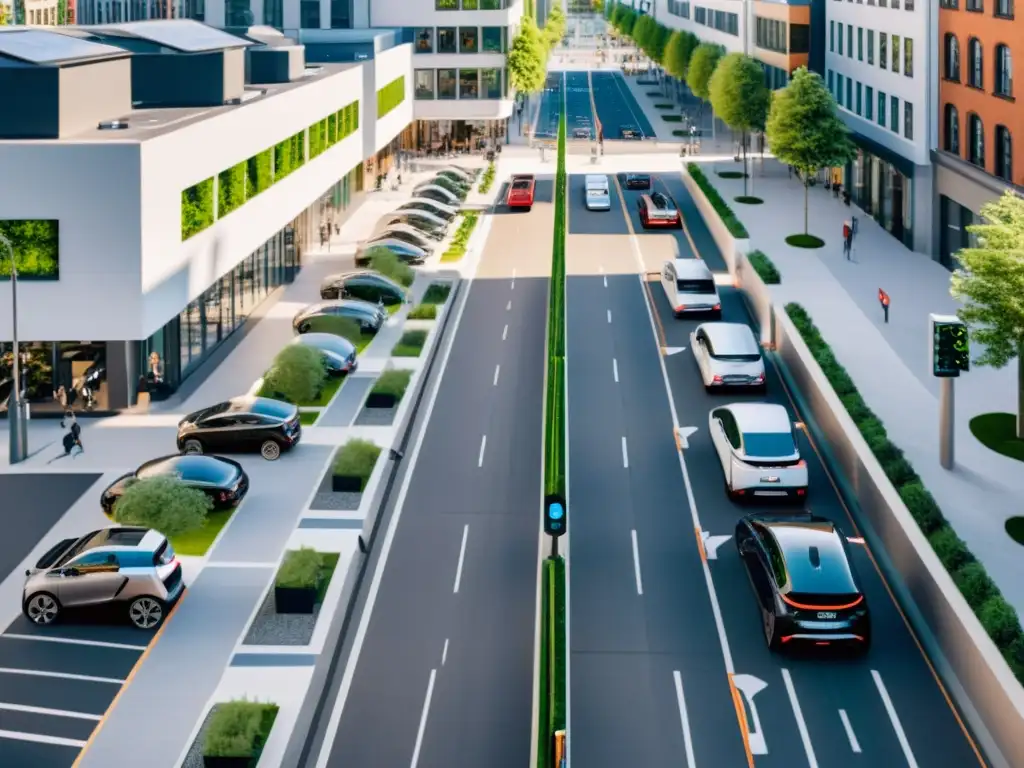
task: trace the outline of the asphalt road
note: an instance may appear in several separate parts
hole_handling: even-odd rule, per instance
[[[644,138],[655,138],[655,131],[625,83],[621,73],[612,71],[602,71],[594,70],[592,74],[593,93],[598,119],[603,128],[606,140],[618,139],[620,128],[628,126],[641,131]]]
[[[677,174],[665,174],[655,184],[678,200],[688,226],[681,232],[645,234],[635,213],[636,192],[615,191],[611,213],[588,213],[580,206],[579,178],[573,180],[570,214],[568,313],[569,456],[571,649],[570,758],[588,768],[624,765],[757,766],[968,766],[982,764],[865,547],[855,546],[854,557],[873,615],[874,645],[865,659],[850,659],[833,654],[773,655],[765,647],[755,600],[731,539],[736,520],[756,506],[734,504],[724,495],[722,472],[707,432],[708,411],[722,403],[741,400],[781,403],[800,419],[775,370],[768,368],[768,395],[709,395],[704,392],[688,342],[698,319],[674,320],[656,277],[645,289],[636,272],[658,271],[674,239],[682,257],[702,256],[715,272],[726,273],[724,263]],[[810,470],[809,507],[855,536],[857,530],[810,440],[801,433],[799,446]],[[663,358],[680,426],[697,428],[682,453],[693,496],[688,499],[660,364],[659,346],[674,352]],[[728,284],[719,287],[726,322],[751,322],[740,297]],[[708,539],[706,561],[696,541],[694,517]],[[645,306],[648,295],[654,307],[657,331],[653,331]],[[734,705],[733,691],[739,694],[742,722]],[[687,760],[687,731],[694,760]],[[715,597],[704,579],[706,564]]]
[[[565,102],[567,129],[567,138],[574,139],[574,131],[578,129],[587,129],[590,139],[596,139],[596,127],[593,116],[588,76],[588,72],[573,71],[565,73]]]
[[[535,129],[535,136],[538,138],[557,139],[558,125],[561,114],[563,98],[563,90],[565,82],[565,76],[563,72],[549,72],[546,77],[545,87],[542,93]]]
[[[483,766],[521,768],[530,762],[541,480],[545,323],[553,222],[552,181],[538,179],[536,204],[530,213],[496,213],[479,269],[472,285],[415,464],[361,652],[348,663],[356,665],[337,729],[315,765],[336,767]]]

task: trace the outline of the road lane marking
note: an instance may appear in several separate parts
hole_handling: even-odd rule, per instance
[[[688,768],[695,768],[695,759],[687,711],[680,672],[676,669],[673,674],[675,684],[676,694],[684,740],[684,744]]]
[[[602,277],[603,281],[603,287],[607,288],[608,286],[607,277],[606,275]]]
[[[744,732],[751,755],[768,755],[768,749],[760,721],[755,699],[756,695],[766,689],[768,685],[765,681],[755,676],[747,674],[734,674],[729,677],[736,692],[736,697],[743,715],[744,727]],[[748,706],[744,708],[744,700]],[[749,719],[746,717],[749,710]]]
[[[84,675],[69,673],[63,673],[47,671],[9,668],[0,668],[0,674],[6,674],[49,678],[112,684],[120,686],[126,682],[125,679]]]
[[[879,672],[871,669],[871,673],[892,725],[909,768],[919,768],[897,713]]]
[[[434,687],[436,679],[437,672],[436,668],[431,670],[426,694],[420,720],[411,761],[410,768],[416,768],[418,763],[427,721]]]
[[[508,332],[508,325],[507,323],[504,327],[502,335],[502,341],[506,340]]]
[[[632,550],[634,562],[634,568],[636,587],[638,595],[643,595],[643,590],[638,544],[637,532],[634,528],[631,532]]]
[[[469,526],[467,523],[464,527],[457,567],[453,589],[453,594],[457,594],[460,587],[468,539],[468,532]]]
[[[617,364],[617,360],[613,357],[613,377],[615,382],[618,383],[619,381],[619,376]]]
[[[818,768],[818,765],[808,731],[789,671],[783,667],[781,671],[787,692],[794,714],[797,724],[798,729],[808,761],[809,768]]]
[[[443,667],[445,665],[448,652],[449,644],[449,640],[450,639],[446,638],[444,643],[441,663]]]
[[[743,704],[741,695],[733,680],[734,675],[728,672],[727,676],[729,687],[740,729],[744,748],[747,759],[748,768],[754,768],[755,764],[751,744],[751,736]]]
[[[720,546],[732,537],[729,535],[712,535],[707,531],[698,531],[701,541],[701,548],[704,555],[708,560],[717,560],[717,551]]]
[[[624,435],[621,439],[622,454],[623,460],[623,466],[628,469],[629,465],[628,456],[627,443],[627,439]]]
[[[44,735],[5,730],[0,730],[0,738],[4,738],[37,743],[61,746],[71,747],[80,749],[86,746],[87,742],[80,740]]]
[[[11,633],[0,634],[0,639],[7,639],[24,640],[57,643],[126,650],[141,652],[146,650],[147,645],[139,645],[59,637]]]
[[[514,267],[512,271],[512,276],[510,290],[514,290],[515,286],[516,274],[516,270]]]
[[[510,311],[512,307],[512,302],[510,299],[507,304],[506,311]]]
[[[483,435],[479,451],[478,460],[478,467],[482,467],[484,459],[486,444],[486,435]]]
[[[74,711],[31,706],[7,703],[0,703],[0,710],[56,717],[94,721],[98,722],[102,719],[102,715],[92,714]]]
[[[609,324],[612,323],[612,314],[610,309],[608,309],[607,312],[607,321]]]
[[[500,370],[500,364],[497,364],[495,370],[493,380],[493,387],[498,385]]]
[[[707,558],[707,553],[704,546],[704,540],[702,532],[699,527],[695,527],[695,531],[699,553],[702,561],[706,562]]]
[[[861,753],[862,751],[846,712],[844,709],[839,709],[838,712],[850,744],[851,748],[854,753]]]

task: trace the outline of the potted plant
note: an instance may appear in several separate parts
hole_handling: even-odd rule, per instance
[[[379,447],[370,441],[358,439],[351,439],[339,449],[335,457],[332,468],[332,488],[333,492],[361,493],[373,470],[381,451]]]
[[[411,370],[400,370],[392,369],[382,373],[368,395],[364,407],[385,409],[394,408],[404,395],[409,383],[412,374]]]
[[[287,551],[275,578],[274,590],[275,612],[282,614],[312,614],[316,604],[323,564],[321,555],[315,549],[303,547],[297,550]]]
[[[216,704],[204,739],[202,754],[204,768],[254,768],[257,764],[279,709],[275,704],[248,701],[243,699]]]

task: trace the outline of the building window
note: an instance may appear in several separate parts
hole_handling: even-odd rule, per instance
[[[904,9],[908,11],[915,11],[915,4],[914,0],[906,0],[904,4]]]
[[[882,127],[886,127],[886,95],[884,92],[878,91],[877,110],[877,117],[878,125]]]
[[[505,27],[482,27],[482,51],[486,53],[500,53],[504,52],[504,41]]]
[[[502,98],[502,73],[500,68],[489,68],[480,70],[480,76],[481,98],[488,99],[498,99]]]
[[[836,82],[837,86],[836,93],[836,99],[840,107],[844,106],[843,100],[844,90],[844,76],[840,73],[836,73]]]
[[[458,10],[459,4],[459,0],[435,0],[435,8],[438,10]]]
[[[879,34],[879,65],[882,70],[887,69],[888,57],[888,37],[887,33],[881,32]]]
[[[437,95],[439,99],[456,99],[457,77],[456,69],[439,69],[437,72]]]
[[[853,82],[852,78],[848,77],[846,79],[846,108],[852,111],[854,106],[853,99]]]
[[[755,17],[755,43],[757,47],[781,53],[787,53],[786,27],[785,23],[777,20],[767,19],[760,17]]]
[[[1012,138],[1009,130],[1006,126],[1000,125],[995,129],[996,153],[995,175],[1009,182],[1013,182],[1012,169]]]
[[[416,99],[422,99],[431,100],[435,98],[435,71],[431,69],[416,69],[414,72],[414,95]]]
[[[843,23],[839,22],[838,25],[838,54],[843,56],[843,47],[844,27]]]
[[[870,66],[874,64],[874,31],[869,29],[867,32],[867,62]]]
[[[462,10],[479,10],[479,0],[462,0],[461,6]]]
[[[952,154],[960,156],[959,118],[957,108],[952,104],[946,104],[944,108],[944,127],[943,150]]]
[[[460,41],[460,53],[478,53],[478,41],[479,30],[475,27],[462,27],[459,29]]]
[[[862,88],[862,84],[859,82],[857,82],[856,87],[856,113],[859,117],[862,113],[862,95],[863,97]]]
[[[457,53],[457,42],[458,38],[456,28],[452,27],[443,27],[437,29],[437,53]]]
[[[984,150],[984,127],[981,119],[977,114],[971,113],[968,116],[969,148],[968,159],[971,163],[983,168],[985,167]]]
[[[983,88],[983,50],[981,42],[976,38],[970,38],[968,45],[969,71],[968,78],[968,85],[978,88]]]
[[[959,0],[940,0],[939,4],[941,8],[951,9],[956,10],[959,6]]]
[[[835,20],[829,22],[830,26],[829,43],[829,48],[830,52],[835,52]]]
[[[908,102],[904,102],[904,113],[903,117],[904,123],[904,138],[912,141],[914,137],[913,132],[913,124],[914,120],[912,103]]]
[[[944,41],[944,77],[948,80],[958,82],[960,81],[960,54],[959,43],[957,37],[951,33],[946,33]]]
[[[865,86],[865,111],[864,116],[866,120],[870,121],[874,119],[874,92],[872,86]]]
[[[900,37],[896,35],[892,35],[891,46],[892,59],[891,60],[891,68],[894,73],[899,73],[900,69]]]
[[[827,85],[829,92],[833,94],[835,93],[834,82],[834,73],[832,70],[828,70],[827,75]]]
[[[895,133],[899,133],[899,98],[894,95],[890,97],[890,130]]]
[[[415,52],[421,54],[433,53],[433,40],[434,30],[430,27],[425,28],[419,28],[415,30]]]
[[[319,29],[321,25],[320,4],[319,0],[301,0],[300,5],[300,27],[306,29]]]
[[[789,25],[789,53],[809,53],[810,47],[810,36],[809,25],[793,23]]]
[[[905,77],[913,77],[914,70],[913,65],[913,40],[910,38],[904,38],[904,65],[903,63]]]
[[[847,53],[848,57],[853,58],[854,54],[854,28],[852,24],[847,24]]]
[[[966,7],[965,5],[967,11],[976,12],[980,13],[984,11],[984,5],[983,0],[966,0]]]
[[[1012,19],[1014,16],[1014,7],[1013,0],[997,0],[995,15],[998,17]]]
[[[858,61],[863,61],[864,57],[864,29],[859,27],[858,26],[857,33],[857,55]]]
[[[352,27],[351,8],[351,3],[347,0],[331,0],[330,11],[330,25],[332,29],[347,29]]]
[[[459,69],[459,99],[479,99],[479,70],[475,69]]]
[[[995,93],[1001,96],[1008,97],[1012,97],[1012,73],[1013,67],[1012,56],[1009,48],[1006,44],[1001,44],[996,46],[995,57],[995,66],[996,70],[995,81]]]

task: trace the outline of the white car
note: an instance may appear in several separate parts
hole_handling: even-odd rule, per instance
[[[721,303],[715,283],[714,277],[704,261],[699,259],[677,259],[664,262],[661,274],[661,281],[666,296],[675,316],[678,318],[685,314],[694,313],[710,314],[717,318],[721,318]]]
[[[588,174],[585,178],[585,205],[588,210],[595,211],[609,211],[611,206],[608,177],[604,175],[592,175]]]
[[[726,387],[744,387],[764,391],[766,384],[765,367],[760,348],[751,328],[743,323],[713,322],[699,325],[690,335],[691,348],[701,374],[704,387],[709,390]]]
[[[785,406],[763,403],[734,403],[711,410],[709,417],[709,430],[725,476],[726,493],[733,499],[757,497],[789,497],[802,500],[806,498],[808,482],[807,464],[800,456],[792,422]]]
[[[427,182],[416,186],[413,191],[414,195],[418,197],[424,197],[435,200],[449,206],[459,206],[461,202],[460,198],[449,190],[440,185]]]

